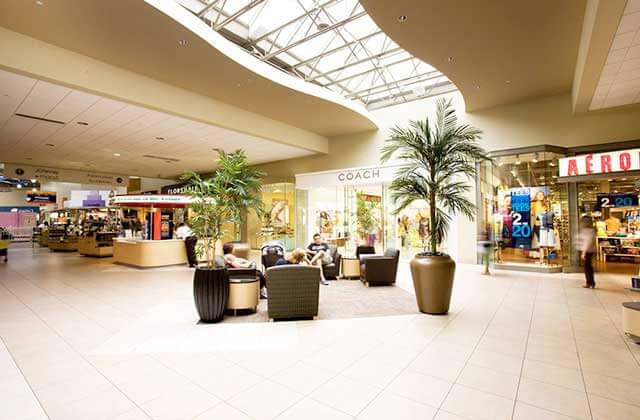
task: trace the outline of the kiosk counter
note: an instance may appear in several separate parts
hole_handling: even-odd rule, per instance
[[[186,207],[189,203],[189,197],[178,195],[122,195],[113,197],[112,205],[128,208],[140,208],[145,210],[145,233],[142,238],[116,238],[113,242],[113,252],[114,262],[141,268],[157,267],[182,264],[187,264],[187,256],[184,241],[180,239],[172,239],[173,215],[169,211]]]

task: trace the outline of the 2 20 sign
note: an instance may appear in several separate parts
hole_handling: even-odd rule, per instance
[[[623,207],[638,206],[638,195],[634,194],[597,194],[597,200],[596,205],[598,208],[613,207]]]

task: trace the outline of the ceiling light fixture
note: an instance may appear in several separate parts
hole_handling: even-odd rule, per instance
[[[51,147],[55,147],[55,145],[50,143],[46,143],[45,146]]]
[[[188,45],[188,41],[184,39],[182,39],[178,41],[178,46],[179,46],[183,47]]]
[[[158,136],[154,138],[157,140],[158,140],[162,141],[165,140],[165,137]]]
[[[17,184],[16,187],[16,188],[21,189],[22,189],[22,185],[21,184]]]
[[[520,161],[519,155],[516,155],[516,159],[515,163],[516,165],[520,165],[521,163],[521,159]]]
[[[398,21],[401,23],[403,23],[407,21],[408,17],[405,15],[401,15],[398,17]]]
[[[78,121],[77,124],[80,125],[84,126],[88,126],[88,123],[83,121]]]
[[[510,80],[506,80],[505,82],[506,84],[510,84],[512,82]]]
[[[454,60],[455,59],[451,56],[450,55],[447,59],[448,62],[453,62]]]
[[[120,153],[113,153],[113,156],[118,157],[122,156],[121,155]]]
[[[539,154],[536,152],[535,154],[534,152],[534,157],[532,158],[532,162],[535,163],[539,162],[538,161]]]
[[[40,0],[36,0],[35,3],[36,5],[40,6],[44,5],[44,2]]]
[[[36,192],[37,190],[37,188],[32,188],[31,190],[32,192]]]

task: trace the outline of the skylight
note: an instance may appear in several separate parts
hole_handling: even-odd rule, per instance
[[[339,93],[348,99],[361,102],[369,109],[375,109],[449,92],[457,89],[446,76],[402,49],[379,29],[357,0],[176,0],[206,22],[210,27],[254,56],[289,74]]]

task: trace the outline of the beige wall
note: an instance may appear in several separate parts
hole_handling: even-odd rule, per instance
[[[461,121],[469,123],[483,130],[482,144],[488,151],[544,144],[563,146],[575,146],[640,139],[640,106],[577,115],[573,115],[571,94],[555,96],[466,114],[461,94],[448,95],[455,102]],[[428,99],[374,111],[374,116],[380,119],[382,129],[350,136],[330,138],[328,155],[317,155],[262,165],[261,169],[267,172],[269,182],[276,180],[294,180],[294,174],[379,164],[380,148],[388,135],[389,129],[397,124],[404,125],[411,119],[423,118],[433,114],[435,99]],[[451,254],[460,262],[475,262],[476,243],[468,240],[468,232],[476,232],[475,222],[459,218],[448,245]]]

